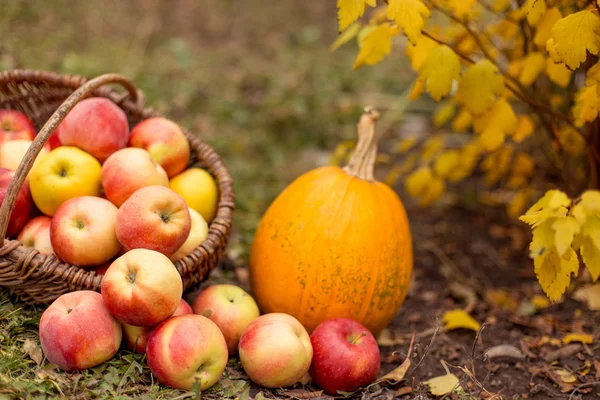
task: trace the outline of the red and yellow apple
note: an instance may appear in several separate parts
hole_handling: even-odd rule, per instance
[[[41,254],[45,255],[54,254],[53,248],[51,243],[50,234],[51,218],[46,216],[38,216],[28,221],[16,238],[26,247],[33,247]]]
[[[191,228],[187,238],[181,247],[174,253],[169,256],[169,257],[174,263],[189,254],[202,243],[205,241],[208,235],[208,225],[202,216],[198,212],[190,208],[188,210],[190,214],[191,222]]]
[[[48,361],[67,371],[82,370],[96,366],[112,358],[117,352],[120,346],[122,338],[122,331],[119,322],[110,314],[103,301],[102,297],[98,292],[87,290],[81,290],[64,294],[57,298],[42,314],[39,325],[39,333],[42,349]]]
[[[192,308],[195,314],[202,315],[212,320],[219,327],[227,343],[229,355],[237,354],[239,340],[242,333],[251,322],[260,316],[259,308],[253,298],[245,291],[240,287],[229,284],[216,284],[207,287],[200,292],[194,301]]]
[[[190,390],[195,381],[199,381],[199,387],[202,392],[214,385],[221,377],[228,361],[227,345],[219,328],[208,318],[194,314],[172,317],[159,325],[152,333],[147,343],[146,352],[147,363],[152,373],[161,384],[184,390]]]
[[[261,316],[251,322],[242,333],[238,347],[239,356],[244,370],[252,381],[267,388],[288,387],[297,383],[305,376],[309,369],[313,355],[313,350],[308,332],[296,318],[284,313],[269,313]]]
[[[96,274],[100,275],[104,275],[112,263],[112,261],[110,261],[103,264],[92,269]]]
[[[30,192],[30,186],[26,180],[19,190],[11,213],[7,230],[7,236],[10,238],[14,238],[23,229],[30,217],[33,208],[33,204]],[[13,179],[15,172],[11,170],[3,168],[0,168],[0,205],[4,200],[10,184]]]
[[[17,110],[0,110],[0,143],[7,141],[24,139],[22,140],[33,140],[36,135],[36,130],[31,120],[23,113]]]
[[[139,147],[147,150],[152,156],[165,170],[170,178],[183,171],[186,167],[190,157],[190,147],[186,137],[180,127],[175,123],[163,117],[151,117],[137,124],[131,131],[128,145],[131,147]]]
[[[147,342],[150,336],[156,327],[157,326],[147,327],[142,327],[122,323],[124,339],[129,349],[140,354],[145,354]],[[181,315],[193,314],[192,308],[190,306],[185,300],[181,299],[180,304],[170,318]]]
[[[29,148],[32,142],[31,140],[21,140],[13,140],[4,142],[0,144],[0,167],[10,169],[16,171]],[[43,157],[45,157],[50,151],[50,145],[45,145],[38,154],[32,166],[27,178],[29,179],[31,172]]]
[[[107,158],[102,167],[102,184],[106,197],[112,202],[119,207],[137,190],[144,187],[157,185],[167,187],[169,186],[169,180],[165,171],[152,157],[145,149],[135,148],[128,147],[117,151]]]
[[[39,162],[31,171],[29,179],[33,201],[41,212],[52,217],[60,205],[69,199],[80,196],[99,196],[101,188],[101,165],[98,160],[85,151],[73,146],[62,146],[53,150],[43,158]]]
[[[172,254],[184,244],[191,230],[191,218],[185,201],[177,194],[167,187],[155,185],[141,188],[134,192],[120,207],[117,214],[116,235],[126,250],[141,248],[154,250],[168,256]]]
[[[181,276],[170,260],[164,255],[156,251],[145,249],[134,249],[117,258],[106,271],[103,277],[101,285],[101,292],[106,305],[113,316],[123,323],[136,326],[147,327],[156,325],[172,315],[179,305],[182,297],[183,287]]]
[[[171,189],[182,196],[190,208],[199,212],[209,224],[215,216],[217,211],[219,192],[217,184],[214,178],[204,169],[194,167],[186,170],[176,176],[172,177],[169,185]]]
[[[352,392],[371,383],[377,378],[380,367],[380,351],[376,340],[367,328],[358,322],[348,318],[333,318],[321,322],[310,335],[313,352],[313,358],[309,372],[314,384],[325,390],[329,394],[336,395],[339,391]]]
[[[59,141],[65,146],[75,146],[89,153],[102,162],[113,153],[127,146],[129,138],[129,127],[126,113],[109,99],[101,97],[93,97],[82,100],[73,107],[58,127]]]
[[[50,234],[53,249],[57,256],[68,263],[84,267],[98,266],[111,260],[121,250],[121,246],[116,236],[115,229],[118,208],[109,201],[100,197],[88,196],[80,196],[68,200],[61,204],[52,218]]]

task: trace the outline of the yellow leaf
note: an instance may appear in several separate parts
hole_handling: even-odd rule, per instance
[[[555,45],[555,51],[559,58],[572,70],[576,69],[580,64],[586,60],[586,50],[595,55],[600,51],[600,18],[591,10],[584,10],[579,12],[566,16],[555,23],[551,31],[551,38]]]
[[[408,96],[409,100],[414,101],[418,99],[420,97],[424,90],[425,85],[425,81],[422,79],[417,79],[414,84]]]
[[[555,237],[556,234],[552,227],[555,218],[550,218],[534,228],[533,231],[532,240],[529,246],[530,253],[529,254],[531,258],[535,258],[545,254],[552,248],[554,247]]]
[[[600,282],[592,285],[586,285],[576,290],[572,297],[579,302],[585,302],[588,308],[592,311],[600,311]]]
[[[582,343],[589,344],[593,343],[593,336],[589,334],[583,333],[569,333],[565,335],[564,334],[562,341],[564,344],[568,344],[574,342],[578,342]]]
[[[444,142],[442,138],[438,136],[432,136],[423,143],[422,150],[421,156],[422,160],[426,162],[431,161],[439,151],[443,148]]]
[[[423,191],[429,183],[433,178],[433,175],[431,169],[425,166],[419,168],[409,175],[405,181],[405,187],[408,194],[412,197],[418,197]]]
[[[452,170],[450,172],[448,176],[448,180],[452,182],[457,182],[472,174],[473,171],[479,159],[481,152],[480,146],[476,143],[472,142],[464,146],[460,151],[459,162],[457,166]]]
[[[595,216],[586,217],[586,221],[582,228],[582,236],[579,250],[582,257],[583,261],[591,276],[593,281],[596,281],[600,275],[600,219]]]
[[[510,188],[517,188],[522,187],[533,173],[534,167],[534,161],[532,157],[525,153],[518,153],[512,163],[511,177],[507,183],[506,186]]]
[[[459,18],[463,18],[472,11],[472,8],[476,1],[477,0],[442,0],[445,4],[452,12],[452,14]]]
[[[534,83],[537,78],[543,71],[546,65],[545,59],[541,52],[533,52],[528,55],[523,61],[523,66],[519,78],[519,80],[523,86],[527,87]]]
[[[450,120],[454,114],[456,110],[456,105],[452,102],[446,102],[439,106],[435,111],[433,115],[433,122],[436,127],[440,127]]]
[[[332,52],[339,48],[339,47],[353,39],[359,32],[361,27],[360,23],[356,22],[351,25],[339,35],[329,48],[329,51]]]
[[[445,45],[441,45],[431,52],[419,71],[419,77],[426,81],[426,89],[434,100],[440,101],[442,97],[450,93],[453,81],[459,78],[460,72],[460,62],[458,57],[451,48]]]
[[[578,270],[579,264],[576,254],[572,249],[568,249],[564,256],[560,257],[557,252],[556,247],[552,247],[550,250],[539,256],[534,258],[534,267],[537,278],[543,290],[551,301],[559,299],[568,287],[571,279],[571,274],[577,274]]]
[[[510,293],[505,290],[499,289],[488,289],[485,293],[485,300],[497,307],[509,311],[515,311],[519,305],[511,295]]]
[[[563,63],[556,63],[550,58],[546,58],[546,72],[549,78],[555,83],[561,87],[567,87],[571,79],[572,71],[567,68]]]
[[[507,146],[502,148],[489,154],[488,154],[482,162],[481,167],[483,171],[486,171],[485,181],[488,186],[492,186],[506,174],[510,166],[510,161],[512,154],[512,147]]]
[[[432,378],[422,383],[428,386],[430,391],[432,395],[437,396],[443,396],[451,392],[456,391],[463,391],[459,380],[454,374],[448,373],[448,374]]]
[[[434,170],[437,176],[445,179],[458,164],[460,155],[458,150],[451,149],[444,152],[437,158],[434,164]]]
[[[480,141],[482,145],[486,150],[491,151],[498,149],[504,142],[505,136],[513,134],[516,131],[518,123],[517,118],[509,103],[505,99],[501,98],[486,112],[474,120],[474,130],[481,134]]]
[[[416,44],[417,39],[421,36],[421,30],[424,24],[430,15],[429,9],[419,0],[389,0],[387,13],[388,19],[395,21],[399,28],[401,28],[411,44]]]
[[[357,69],[365,65],[374,65],[380,62],[385,56],[390,54],[392,45],[391,39],[395,32],[387,22],[373,29],[360,40],[359,43],[360,50],[354,64],[353,68]]]
[[[444,180],[434,177],[429,183],[426,187],[424,192],[421,193],[421,197],[419,203],[420,206],[426,206],[431,204],[440,198],[444,194],[445,190],[445,184]]]
[[[452,123],[452,130],[455,132],[462,132],[466,130],[470,126],[472,122],[472,117],[470,113],[465,108],[461,108],[461,109],[454,119]]]
[[[600,62],[598,62],[587,71],[585,85],[588,86],[592,86],[596,85],[600,83]]]
[[[416,137],[410,137],[405,139],[401,140],[397,143],[395,145],[392,151],[395,153],[399,153],[401,154],[406,152],[412,148],[417,144],[417,141]]]
[[[557,7],[554,7],[547,10],[537,25],[536,29],[536,33],[533,40],[536,45],[541,48],[545,46],[546,43],[551,36],[551,30],[554,25],[558,20],[562,18],[562,15]]]
[[[522,221],[525,222],[533,227],[537,226],[551,217],[565,216],[567,213],[567,208],[565,208],[571,204],[571,201],[566,194],[558,190],[550,190],[545,193],[546,194],[528,209],[526,213],[518,218]]]
[[[600,191],[594,190],[587,190],[582,193],[580,203],[587,213],[595,216],[600,217]]]
[[[552,368],[552,372],[558,376],[562,381],[563,382],[569,384],[577,382],[577,378],[571,373],[563,368],[555,367],[556,368]]]
[[[533,133],[535,127],[533,122],[531,118],[527,115],[518,116],[517,128],[515,132],[512,137],[514,142],[519,143],[528,137]]]
[[[480,328],[480,324],[472,317],[468,313],[461,309],[455,309],[446,311],[443,316],[443,321],[447,330],[459,329],[460,328],[469,329],[477,332]]]
[[[532,192],[531,188],[524,188],[515,193],[515,194],[510,202],[507,207],[507,214],[512,218],[517,218],[526,208],[532,196]]]
[[[544,0],[527,0],[520,9],[517,10],[509,15],[513,18],[519,20],[526,17],[529,25],[534,26],[538,23],[546,11],[546,5]]]
[[[583,86],[577,91],[575,104],[572,109],[575,121],[575,125],[578,127],[582,127],[587,122],[595,120],[598,116],[600,112],[600,97],[597,92],[597,84],[592,86]]]
[[[523,59],[517,59],[512,61],[511,61],[508,66],[506,72],[509,76],[516,78],[521,74],[523,67]]]
[[[405,52],[411,61],[411,66],[413,70],[418,71],[429,55],[438,45],[435,41],[426,36],[420,36],[414,45],[408,42]]]
[[[576,129],[569,125],[564,125],[558,132],[558,138],[560,143],[562,147],[565,152],[574,156],[577,156],[583,153],[586,148],[586,144],[585,140],[582,136]]]
[[[376,0],[338,0],[337,3],[338,12],[339,30],[342,31],[344,30],[359,18],[364,15],[366,4],[372,7],[376,7]]]
[[[550,38],[546,43],[546,50],[548,53],[551,59],[556,63],[562,63],[562,59],[561,58],[558,54],[556,48],[556,44],[554,41],[554,39]]]
[[[497,67],[488,60],[484,59],[468,67],[463,74],[459,89],[462,101],[469,112],[474,115],[478,115],[483,113],[493,106],[496,101],[497,97],[501,95],[504,90],[504,80]]]
[[[555,232],[555,236],[554,241],[558,254],[562,257],[566,251],[570,248],[573,238],[575,234],[579,233],[580,228],[578,223],[575,218],[570,216],[564,217],[559,217],[553,222],[552,227]]]
[[[547,297],[546,297],[539,295],[534,295],[531,300],[532,303],[535,308],[539,310],[540,309],[544,309],[549,307],[550,305],[549,301],[548,301]]]
[[[506,10],[510,4],[512,0],[493,0],[492,4],[492,8],[494,12],[498,13],[502,12]]]

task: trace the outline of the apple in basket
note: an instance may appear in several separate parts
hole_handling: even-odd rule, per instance
[[[33,140],[36,135],[36,130],[31,120],[23,113],[17,110],[0,110],[0,143],[7,141],[23,139],[24,140]]]
[[[122,338],[122,332],[120,324],[109,312],[100,293],[88,290],[82,290],[64,294],[57,298],[42,314],[39,325],[39,333],[42,349],[48,361],[67,371],[81,370],[96,366],[112,358],[117,352],[120,346]]]
[[[45,216],[38,216],[28,221],[17,237],[17,239],[26,247],[33,247],[41,254],[45,255],[54,254],[50,236],[50,229],[52,218]]]
[[[76,104],[60,124],[58,128],[59,139],[63,146],[75,146],[89,153],[102,163],[113,153],[127,146],[129,138],[129,127],[127,117],[124,111],[109,99],[101,97],[91,97],[83,100]]]
[[[32,143],[32,140],[10,140],[12,141],[7,141],[0,144],[0,167],[10,169],[16,171],[25,155]],[[31,172],[43,157],[44,157],[51,151],[50,146],[46,144],[38,154],[29,173],[27,178],[29,179]]]
[[[157,326],[149,327],[142,327],[122,323],[124,339],[126,344],[129,349],[135,352],[142,354],[146,353],[146,347],[148,339],[156,327]],[[190,305],[182,298],[179,305],[170,318],[181,315],[194,314]]]
[[[146,149],[152,156],[165,170],[170,178],[183,171],[186,167],[190,158],[190,147],[188,141],[180,127],[174,122],[162,117],[153,117],[142,121],[135,126],[131,131],[128,146]]]
[[[204,219],[196,210],[189,208],[188,210],[190,214],[191,224],[190,233],[181,247],[174,253],[169,256],[172,262],[176,262],[189,254],[202,243],[207,239],[209,229],[208,225]]]
[[[28,221],[33,207],[30,191],[30,187],[27,181],[24,182],[19,191],[13,207],[8,226],[7,235],[10,238],[14,238],[22,229]],[[14,171],[0,167],[0,204],[4,201],[7,191],[15,173]]]

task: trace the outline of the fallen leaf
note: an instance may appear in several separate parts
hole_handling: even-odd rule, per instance
[[[448,373],[448,374],[436,377],[424,382],[425,385],[429,386],[429,390],[432,395],[437,396],[443,396],[453,391],[462,391],[462,387],[460,385],[458,377],[452,373]]]
[[[578,342],[587,344],[591,344],[593,341],[593,336],[589,334],[583,333],[569,333],[564,336],[562,340],[563,343],[568,344],[574,342]]]
[[[396,383],[404,379],[406,373],[411,365],[411,360],[407,357],[401,365],[395,369],[380,378],[375,381],[375,383],[378,383],[386,381],[389,382]]]
[[[592,363],[588,360],[587,359],[584,363],[584,365],[581,369],[579,373],[581,376],[585,376],[590,372]]]
[[[412,393],[412,387],[408,386],[400,388],[395,392],[395,396],[402,396],[407,394]]]
[[[457,281],[453,281],[449,286],[449,290],[452,296],[458,300],[463,300],[466,304],[470,304],[476,302],[477,298],[475,291],[470,287],[463,284]]]
[[[34,341],[30,339],[26,339],[23,346],[23,351],[28,354],[33,361],[38,365],[41,365],[43,360],[43,353],[41,347]]]
[[[595,377],[597,380],[600,379],[600,361],[598,360],[594,360],[593,363],[595,371]]]
[[[577,353],[582,350],[582,344],[570,344],[559,349],[548,353],[545,357],[546,362],[550,363],[559,359],[563,358],[567,358]]]
[[[254,397],[254,400],[267,400],[267,397],[264,396],[262,392],[258,392]]]
[[[493,347],[489,349],[485,352],[485,357],[492,360],[496,358],[510,358],[520,360],[526,359],[524,355],[519,349],[512,345],[507,344],[498,345]]]
[[[576,290],[573,295],[574,299],[580,302],[586,303],[589,309],[593,311],[600,311],[600,282],[592,285],[587,285]]]
[[[563,383],[573,383],[577,382],[577,379],[573,374],[566,370],[562,368],[557,367],[552,369],[553,373],[559,376]]]
[[[377,338],[377,342],[380,346],[384,347],[388,347],[406,343],[406,341],[403,337],[392,331],[386,328],[381,331],[381,332]]]
[[[478,331],[480,328],[480,324],[467,313],[461,309],[453,309],[445,312],[443,316],[443,321],[445,325],[446,329],[451,330],[455,329],[462,328]]]
[[[303,400],[307,399],[311,399],[323,397],[331,397],[324,394],[323,390],[315,391],[311,391],[303,389],[290,389],[286,390],[278,390],[277,393],[288,397]]]

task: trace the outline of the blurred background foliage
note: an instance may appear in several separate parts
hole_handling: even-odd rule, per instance
[[[0,0],[0,69],[5,70],[18,68],[47,70],[93,77],[108,72],[124,74],[146,93],[147,105],[158,109],[194,132],[218,151],[234,177],[238,208],[235,215],[235,229],[230,248],[231,256],[244,258],[258,220],[272,199],[293,179],[304,171],[329,162],[331,153],[338,143],[355,139],[355,124],[363,107],[368,104],[388,113],[386,133],[393,136],[401,135],[393,123],[403,116],[404,93],[414,79],[401,48],[376,67],[353,71],[352,66],[357,49],[356,43],[331,53],[328,48],[337,36],[336,1],[256,0],[239,1],[220,0]],[[429,104],[410,104],[414,113],[429,112]],[[405,121],[404,129],[412,129],[411,121]]]

